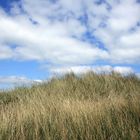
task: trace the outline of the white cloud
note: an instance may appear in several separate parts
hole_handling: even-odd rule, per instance
[[[14,57],[13,56],[13,52],[11,48],[5,45],[1,44],[0,45],[0,59],[5,59]]]
[[[123,31],[127,31],[136,25],[138,21],[140,18],[139,11],[140,13],[140,8],[139,4],[137,4],[135,0],[123,0],[125,1],[121,1],[120,4],[115,5],[117,6],[114,6],[111,12],[109,22],[108,20],[109,24],[109,27],[110,25],[111,29],[118,32]]]
[[[52,68],[51,70],[52,74],[64,74],[74,72],[75,74],[79,74],[86,73],[90,71],[94,71],[92,72],[99,73],[106,72],[106,73],[114,71],[122,74],[127,74],[134,73],[134,70],[130,67],[121,66],[117,66],[113,67],[109,65],[105,65],[103,66],[74,66],[68,67]]]
[[[14,54],[13,58],[16,59],[30,60],[49,61],[54,64],[67,64],[65,63],[72,64],[76,64],[90,63],[98,59],[107,57],[109,55],[105,51],[100,49],[93,45],[81,41],[74,38],[70,36],[71,31],[69,27],[67,31],[67,27],[64,23],[64,26],[58,23],[53,25],[47,25],[46,28],[41,26],[32,25],[25,17],[22,19],[18,17],[12,18],[3,15],[1,19],[0,20],[0,32],[3,32],[3,34],[0,34],[0,41],[4,43],[15,44],[17,45],[17,47],[11,50],[15,53]],[[81,29],[80,29],[79,33],[77,31],[77,34],[81,33]],[[74,27],[73,24],[72,27]],[[76,24],[78,23],[73,23]]]
[[[38,79],[32,80],[34,79],[28,79],[27,77],[21,76],[0,76],[0,85],[4,85],[2,86],[0,86],[0,88],[3,88],[5,85],[5,88],[8,84],[8,88],[10,85],[11,87],[23,85],[28,85],[36,83],[40,83],[43,81]]]
[[[121,36],[120,41],[120,42],[126,46],[126,45],[130,47],[138,47],[139,49],[140,41],[140,29],[137,29],[137,31],[131,33]]]
[[[109,17],[104,21],[106,25],[106,27],[104,28],[100,28],[98,27],[94,33],[94,35],[98,37],[104,43],[110,54],[109,59],[107,59],[113,63],[139,63],[140,55],[140,42],[139,38],[140,34],[140,27],[137,26],[137,24],[140,20],[140,14],[139,16],[140,10],[140,4],[136,3],[136,1],[134,0],[123,0],[125,1],[121,1],[118,3],[112,3],[112,8],[110,11],[110,13],[103,15],[107,17]]]
[[[59,65],[66,66],[77,65],[85,65],[92,64],[96,61],[100,60],[104,60],[109,63],[139,63],[140,55],[140,43],[139,39],[140,33],[140,27],[136,27],[137,22],[140,21],[140,5],[134,0],[125,0],[119,2],[115,0],[106,1],[99,5],[96,0],[70,0],[72,1],[60,0],[56,1],[55,3],[49,0],[21,0],[22,4],[23,10],[26,14],[21,13],[20,8],[15,3],[11,10],[12,16],[7,15],[1,8],[0,13],[0,55],[0,59],[8,59],[10,58],[18,60],[35,60],[39,61],[48,62],[54,66]],[[94,44],[84,41],[79,39],[88,31],[97,38],[104,44],[107,51],[100,48]],[[83,22],[87,22],[87,25],[79,20],[79,18],[83,17],[86,13],[87,19]],[[11,43],[17,46],[14,48],[10,48]],[[39,24],[32,24],[33,20],[34,21]],[[110,7],[106,4],[109,3]]]
[[[134,70],[130,67],[126,67],[116,66],[115,68],[114,66],[114,71],[124,74],[127,74],[134,73]]]

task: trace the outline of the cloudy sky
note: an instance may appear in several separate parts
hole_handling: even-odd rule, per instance
[[[50,77],[54,74],[60,74],[72,71],[76,73],[80,73],[92,70],[97,72],[114,70],[115,71],[123,73],[131,73],[133,72],[139,75],[140,71],[140,0],[0,0],[0,88],[6,87],[12,85],[22,83],[24,84],[32,81],[39,82]]]

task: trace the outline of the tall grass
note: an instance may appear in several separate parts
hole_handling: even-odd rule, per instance
[[[87,73],[78,77],[71,73],[64,76],[60,78],[54,78],[48,82],[38,85],[34,85],[30,88],[24,87],[20,87],[10,91],[0,93],[0,140],[120,140],[140,140],[140,80],[133,75],[131,75],[124,77],[119,74],[115,73],[107,74],[97,74],[91,72]]]

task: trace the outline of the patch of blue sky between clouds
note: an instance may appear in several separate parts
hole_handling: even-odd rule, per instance
[[[103,50],[108,51],[106,47],[105,49],[105,45],[100,41],[100,39],[95,36],[93,36],[95,35],[90,32],[85,32],[87,33],[84,33],[81,39],[82,41],[89,42],[92,46],[92,44],[97,46],[99,48]]]
[[[0,0],[0,7],[2,7],[6,12],[10,12],[9,11],[11,8],[11,2],[16,1],[14,0]]]
[[[32,24],[36,25],[40,24],[39,23],[31,18],[28,19],[30,20]]]
[[[0,8],[2,8],[6,13],[10,15],[11,13],[11,7],[12,9],[14,5],[12,4],[15,3],[18,5],[19,9],[23,10],[22,9],[22,7],[20,2],[22,1],[20,0],[0,0]]]

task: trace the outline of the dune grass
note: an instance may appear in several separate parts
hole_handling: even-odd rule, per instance
[[[10,91],[0,92],[0,140],[140,140],[140,80],[136,76],[132,75],[126,76],[124,77],[117,73],[105,74],[97,74],[91,72],[77,77],[73,73],[60,77],[54,78],[47,83],[43,83],[39,85],[34,85],[31,87],[20,87]]]

